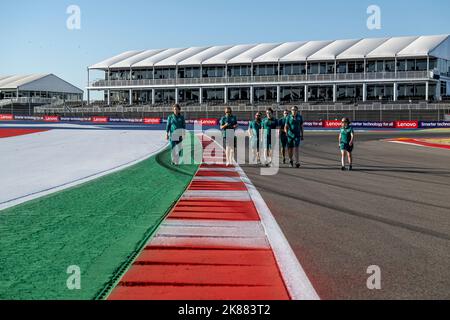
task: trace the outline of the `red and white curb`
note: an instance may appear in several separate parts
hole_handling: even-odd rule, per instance
[[[419,139],[405,138],[399,138],[395,139],[388,139],[383,141],[394,143],[408,145],[419,146],[417,147],[433,148],[446,149],[450,149],[450,145],[448,145],[423,141]]]
[[[133,299],[156,300],[318,300],[318,296],[270,211],[261,196],[240,167],[225,168],[221,165],[202,165],[185,193],[141,254],[108,298],[112,300]],[[202,138],[203,148],[212,142]]]

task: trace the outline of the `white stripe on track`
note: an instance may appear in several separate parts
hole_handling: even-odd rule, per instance
[[[282,275],[292,299],[295,300],[319,300],[320,298],[314,288],[301,265],[278,224],[272,214],[269,208],[256,188],[241,168],[239,168],[240,174],[247,186],[250,195],[260,216],[262,224],[266,232],[267,237],[271,246],[280,269]]]
[[[158,232],[158,236],[176,236],[197,237],[195,236],[204,237],[216,237],[219,235],[222,237],[249,238],[260,238],[265,236],[264,229],[259,221],[244,224],[240,224],[232,226],[222,223],[222,221],[217,221],[214,226],[210,224],[204,225],[196,223],[195,225],[182,223],[181,225],[177,225],[163,224]]]
[[[269,249],[270,247],[266,237],[248,238],[222,237],[194,237],[172,236],[174,237],[166,236],[161,236],[157,235],[150,241],[149,246],[163,246],[172,247],[176,246],[189,247],[211,247],[215,248],[220,247],[251,248],[258,249]]]

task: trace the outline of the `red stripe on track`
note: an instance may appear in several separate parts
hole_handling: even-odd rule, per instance
[[[5,128],[1,128],[0,131],[0,138],[5,138],[19,136],[31,134],[41,132],[50,131],[47,129],[21,129]]]
[[[161,250],[145,250],[139,258],[135,261],[135,265],[148,264],[176,264],[180,265],[184,264],[189,265],[197,264],[212,265],[233,265],[237,264],[242,265],[251,265],[268,266],[272,265],[275,261],[271,250],[261,250],[257,251],[253,250],[244,250],[234,249],[230,250],[206,249],[201,250],[197,249],[184,250],[180,249],[170,250],[166,248]]]
[[[274,261],[268,265],[237,266],[227,265],[181,265],[177,266],[171,265],[135,265],[124,277],[109,299],[132,299],[130,295],[138,294],[132,298],[150,299],[155,300],[162,299],[173,300],[208,299],[236,299],[238,294],[240,299],[249,299],[257,297],[261,299],[290,299],[278,269]],[[238,293],[242,290],[247,293],[242,296]]]
[[[259,301],[280,300],[288,300],[289,298],[284,289],[270,286],[264,287],[241,287],[219,286],[186,286],[154,285],[156,286],[137,287],[118,286],[108,299],[113,300],[245,300]]]
[[[169,216],[170,219],[196,219],[205,220],[250,221],[259,221],[260,219],[253,202],[249,201],[211,201],[207,200],[203,201],[193,200],[181,200]]]
[[[199,177],[240,177],[239,173],[234,171],[199,171],[196,176]]]
[[[193,181],[193,182],[190,187],[189,190],[212,190],[233,191],[243,191],[248,190],[243,182],[232,182],[210,181]]]

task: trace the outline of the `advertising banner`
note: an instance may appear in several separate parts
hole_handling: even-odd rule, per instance
[[[426,129],[427,128],[450,128],[450,121],[437,122],[429,121],[422,121],[419,123],[419,127],[422,128]]]
[[[92,117],[92,122],[97,123],[107,123],[109,119],[108,117],[104,117],[96,116],[97,117]]]
[[[197,123],[202,125],[203,126],[217,126],[219,121],[215,118],[201,118],[196,120]]]
[[[49,122],[58,122],[60,120],[59,117],[60,116],[44,116],[43,119],[44,121]]]
[[[144,124],[148,124],[153,125],[160,124],[162,123],[162,119],[160,118],[144,118],[143,120]]]
[[[417,121],[396,121],[395,124],[395,128],[400,129],[417,129],[419,126],[419,122]]]
[[[0,114],[0,121],[7,121],[14,120],[14,116],[11,114]]]

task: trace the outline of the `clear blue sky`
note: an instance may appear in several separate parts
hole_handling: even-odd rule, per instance
[[[450,33],[450,0],[444,0],[334,0],[277,0],[134,0],[89,0],[16,0],[2,2],[0,10],[0,74],[53,73],[83,89],[86,85],[86,67],[109,57],[127,50],[266,42],[336,39],[412,35],[443,34]],[[372,3],[382,8],[382,30],[369,30],[366,25],[368,16],[366,10]],[[67,7],[74,4],[81,8],[81,30],[71,31],[66,28]]]

